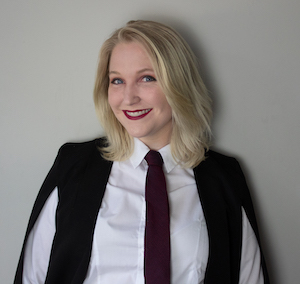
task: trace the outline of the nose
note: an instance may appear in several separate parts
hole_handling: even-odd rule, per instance
[[[133,105],[137,103],[141,100],[140,98],[138,89],[135,84],[126,84],[124,89],[123,96],[123,100],[124,104],[129,105],[129,106]]]

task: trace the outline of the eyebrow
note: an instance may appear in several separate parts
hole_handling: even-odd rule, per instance
[[[138,74],[140,74],[146,72],[153,72],[154,74],[154,70],[151,68],[146,68],[142,69],[136,72]],[[113,74],[121,74],[119,72],[115,71],[110,71],[108,74],[108,75]]]

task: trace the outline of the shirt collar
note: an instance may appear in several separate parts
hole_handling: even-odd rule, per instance
[[[175,167],[178,164],[174,159],[171,153],[171,148],[169,143],[168,145],[167,145],[159,150],[158,152],[160,153],[164,161],[164,166],[166,170],[167,173],[171,172]]]
[[[142,163],[146,163],[147,162],[143,159],[150,150],[146,145],[137,138],[134,138],[134,151],[132,155],[129,159],[133,167],[136,168]],[[171,153],[170,143],[162,148],[158,151],[161,154],[164,161],[164,167],[167,173],[168,173],[178,164],[174,159]]]
[[[134,138],[134,150],[132,155],[129,159],[133,167],[136,168],[143,162],[144,158],[149,151],[150,149],[142,142],[137,138]],[[145,163],[147,162],[145,161],[144,161]]]

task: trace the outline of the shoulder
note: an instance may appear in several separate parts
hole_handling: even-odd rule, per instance
[[[228,156],[212,150],[210,150],[206,152],[205,156],[205,160],[201,162],[199,166],[196,168],[206,169],[210,171],[213,171],[217,173],[230,174],[228,175],[235,174],[236,174],[240,176],[243,175],[239,164],[236,158]]]
[[[100,152],[99,148],[105,145],[106,141],[105,137],[101,137],[103,138],[98,138],[93,140],[82,142],[70,142],[63,144],[60,148],[58,152],[58,156],[63,159],[81,159],[90,155],[93,153],[98,152],[100,156]]]
[[[235,158],[227,156],[211,150],[206,152],[206,159],[197,166],[194,170],[196,179],[200,185],[202,183],[208,185],[208,188],[214,187],[219,189],[223,196],[228,200],[235,200],[234,203],[237,204],[237,203],[243,206],[250,220],[255,220],[255,215],[253,209],[252,201],[246,179],[240,166],[238,162]]]
[[[59,172],[67,172],[74,167],[83,169],[89,164],[93,161],[97,161],[97,163],[103,164],[107,161],[101,156],[100,148],[106,143],[106,138],[98,138],[93,140],[84,142],[78,142],[76,143],[72,142],[66,143],[60,147],[56,160],[56,163],[59,169]]]
[[[208,150],[205,155],[207,159],[210,159],[215,161],[221,164],[226,163],[231,163],[235,161],[235,158],[222,154],[213,150]]]
[[[88,153],[95,150],[96,149],[105,145],[106,141],[105,137],[101,137],[103,138],[99,138],[88,141],[82,142],[69,142],[64,144],[60,147],[59,152],[64,154],[67,155],[69,154]]]
[[[206,152],[206,159],[199,164],[194,170],[195,177],[198,184],[204,184],[208,185],[208,188],[214,187],[219,189],[222,193],[226,195],[231,196],[232,194],[244,203],[245,201],[248,202],[250,196],[249,191],[245,177],[240,166],[238,162],[235,158],[227,156],[211,150]]]

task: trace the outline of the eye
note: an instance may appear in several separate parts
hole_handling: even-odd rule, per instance
[[[120,85],[118,84],[123,84],[123,80],[119,78],[115,78],[111,80],[111,84]]]
[[[144,76],[142,79],[143,82],[149,82],[156,81],[156,79],[154,77],[150,76],[146,75],[148,76]]]

